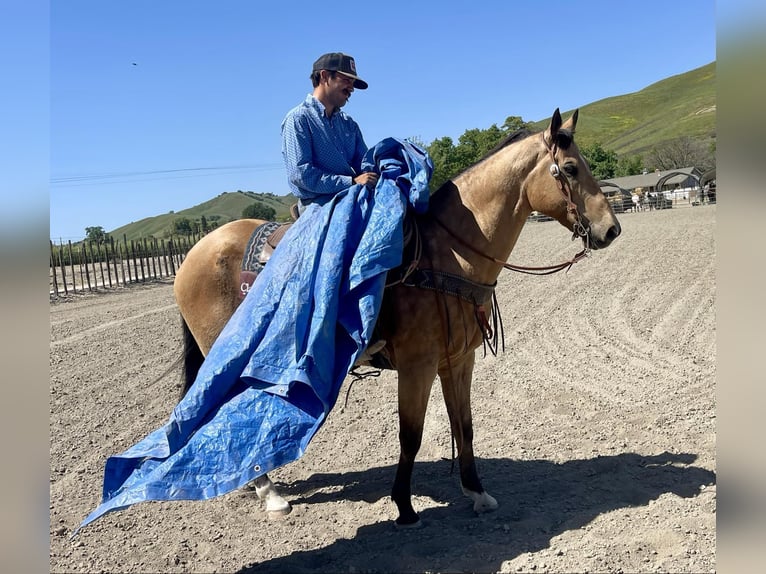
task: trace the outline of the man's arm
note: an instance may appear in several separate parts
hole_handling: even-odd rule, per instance
[[[335,174],[326,172],[316,166],[314,159],[310,132],[307,119],[293,116],[286,118],[282,126],[282,151],[287,171],[288,179],[297,189],[297,197],[309,199],[319,195],[334,194],[349,187],[354,183],[352,176]]]

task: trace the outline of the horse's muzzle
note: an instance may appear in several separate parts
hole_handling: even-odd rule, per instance
[[[618,221],[616,221],[608,227],[604,233],[594,233],[592,226],[589,230],[590,247],[593,249],[602,249],[608,247],[621,233],[621,228]]]

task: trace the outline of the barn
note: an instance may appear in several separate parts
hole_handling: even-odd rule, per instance
[[[648,208],[667,209],[680,202],[688,203],[695,205],[707,202],[715,203],[715,193],[707,193],[709,176],[696,166],[666,170],[644,171],[643,174],[600,180],[599,184],[617,212],[629,211],[632,207],[631,195],[636,194],[640,197],[642,205]],[[715,182],[715,173],[711,180]]]

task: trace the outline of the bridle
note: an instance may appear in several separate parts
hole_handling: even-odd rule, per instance
[[[451,230],[437,218],[431,215],[430,219],[436,223],[452,237],[462,245],[477,254],[500,265],[507,270],[536,275],[546,275],[569,269],[575,263],[589,256],[591,251],[590,244],[590,231],[589,226],[585,225],[576,205],[572,200],[572,190],[568,178],[561,170],[556,157],[558,147],[556,143],[550,144],[545,138],[543,133],[542,138],[552,162],[549,168],[549,172],[556,181],[558,188],[567,203],[567,212],[574,215],[574,219],[572,240],[579,238],[583,240],[584,248],[569,260],[555,265],[537,267],[533,266],[522,266],[509,263],[498,259],[484,253],[467,242]]]
[[[544,134],[541,135],[542,139],[547,149],[552,161],[549,171],[556,181],[559,189],[567,204],[567,213],[574,214],[573,233],[573,240],[579,237],[585,242],[586,248],[589,252],[590,232],[589,226],[583,225],[582,218],[576,205],[572,200],[572,192],[569,180],[562,171],[555,156],[558,150],[558,146],[555,142],[551,144],[546,140]]]

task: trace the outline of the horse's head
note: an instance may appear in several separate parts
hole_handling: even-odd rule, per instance
[[[620,235],[621,227],[610,205],[580,152],[574,140],[575,128],[578,116],[578,110],[564,123],[557,108],[547,129],[543,132],[540,143],[541,149],[539,164],[533,171],[526,187],[527,200],[532,210],[541,212],[557,220],[594,249],[604,248]]]

